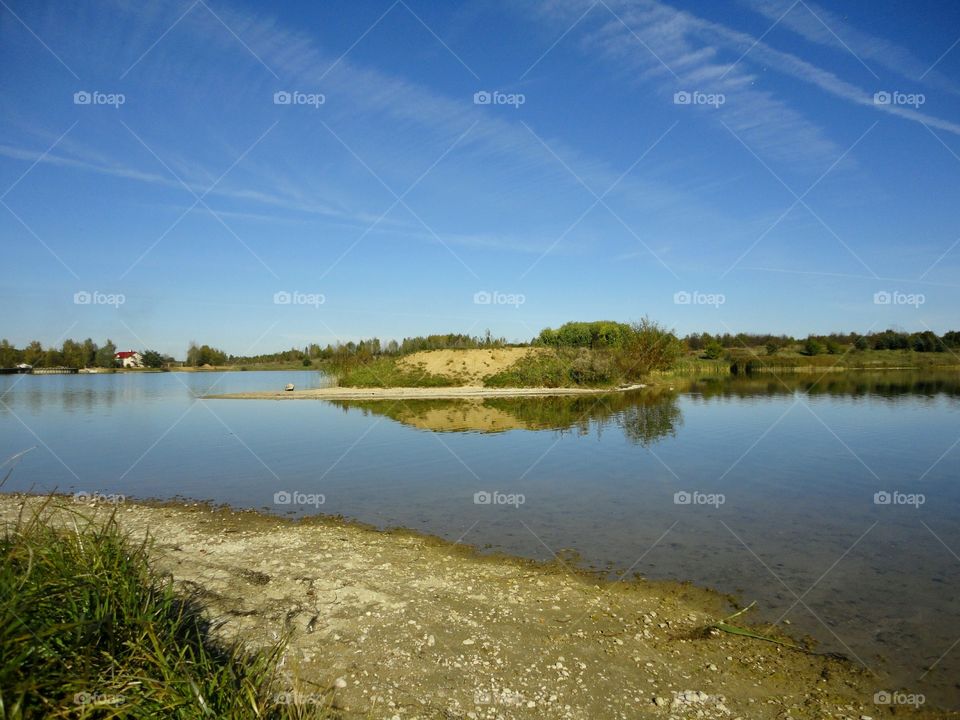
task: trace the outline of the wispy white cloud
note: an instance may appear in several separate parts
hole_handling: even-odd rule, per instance
[[[591,200],[575,178],[518,122],[472,104],[472,91],[452,97],[388,72],[355,63],[349,55],[337,61],[337,55],[300,31],[285,27],[268,14],[217,7],[217,13],[243,41],[243,46],[200,7],[190,13],[128,73],[129,82],[148,82],[154,95],[182,99],[204,97],[213,113],[222,112],[223,95],[262,99],[263,105],[250,107],[250,115],[269,111],[271,93],[279,88],[321,89],[328,97],[322,117],[348,140],[395,192],[400,193],[458,136],[473,125],[452,156],[430,175],[444,179],[439,188],[477,188],[477,202],[492,206],[509,201],[501,193],[535,193],[562,207]],[[280,151],[270,154],[267,147],[247,159],[210,195],[320,215],[343,222],[373,223],[392,199],[386,194],[375,195],[335,182],[349,169],[381,192],[358,164],[326,138],[341,156],[306,157],[298,145],[298,134],[303,134],[315,154],[325,132],[303,114],[283,117]],[[67,27],[53,24],[43,30],[69,48],[68,57],[80,52],[77,37],[122,38],[122,46],[100,58],[102,72],[131,64],[189,7],[189,2],[154,3],[147,9],[140,4],[114,0],[113,10],[96,18],[91,11]],[[192,190],[201,194],[240,151],[225,144],[228,133],[213,133],[199,125],[192,141],[201,143],[201,153],[150,133],[150,128],[134,122],[132,126]],[[695,188],[678,189],[645,173],[642,167],[621,181],[612,194],[635,212],[669,208],[708,215],[713,211],[699,200]],[[176,188],[181,184],[144,151],[135,163],[128,154],[122,162],[77,144],[44,161]],[[622,170],[554,136],[544,136],[551,148],[594,192],[601,193],[618,179]],[[529,242],[468,219],[448,221],[435,229],[452,243],[525,252]],[[423,238],[418,226],[399,212],[383,220],[383,224]],[[2,153],[22,159],[35,158],[36,153],[8,146]],[[248,53],[246,46],[282,79],[280,83]],[[559,226],[565,221],[553,214],[550,221]],[[108,27],[122,28],[123,32],[107,32]],[[425,31],[424,42],[434,42]]]
[[[794,0],[740,0],[746,5],[775,23],[779,19],[778,26],[789,29],[811,42],[852,54],[872,71],[882,68],[895,72],[900,76],[918,83],[923,82],[955,93],[960,92],[960,87],[952,80],[931,68],[937,57],[924,62],[907,49],[895,43],[859,30],[849,24],[847,15],[842,17],[808,0],[798,3]],[[878,77],[883,82],[883,74]]]
[[[727,102],[716,113],[762,155],[802,164],[829,162],[843,152],[826,131],[785,95],[770,89],[760,74],[768,69],[805,83],[846,102],[960,135],[960,124],[902,106],[874,104],[874,92],[883,88],[864,89],[791,53],[785,52],[750,34],[673,7],[658,0],[610,0],[590,12],[579,38],[584,53],[605,60],[624,76],[625,81],[654,82],[664,96],[685,88],[725,94]],[[540,5],[541,12],[555,19],[559,27],[577,17],[591,4],[590,0],[548,0]],[[882,44],[864,35],[855,37],[855,45],[881,53]],[[902,52],[896,56],[915,71],[918,63],[909,63]]]

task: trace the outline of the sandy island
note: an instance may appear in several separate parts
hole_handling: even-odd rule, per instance
[[[329,400],[374,399],[393,400],[408,399],[463,399],[505,397],[558,396],[577,395],[592,395],[631,391],[647,387],[643,383],[615,388],[494,388],[479,386],[371,388],[333,387],[290,391],[229,393],[204,396],[204,399],[325,399]]]
[[[733,610],[725,597],[684,584],[641,581],[607,582],[557,563],[545,564],[498,556],[481,556],[470,548],[406,531],[383,532],[329,517],[296,521],[250,512],[237,512],[194,504],[79,504],[68,498],[55,498],[47,509],[54,522],[71,529],[79,514],[99,520],[116,511],[120,525],[135,538],[151,535],[156,569],[171,576],[179,587],[199,594],[227,637],[241,636],[254,646],[275,641],[285,630],[291,635],[283,663],[283,679],[300,699],[332,705],[341,718],[547,718],[580,719],[634,718],[742,720],[919,717],[958,717],[928,709],[919,711],[873,704],[873,694],[886,687],[883,680],[844,660],[811,654],[709,628]],[[0,495],[0,522],[11,523],[22,510],[35,511],[46,499],[34,496]]]

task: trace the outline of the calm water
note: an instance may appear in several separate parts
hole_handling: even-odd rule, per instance
[[[789,633],[816,637],[821,649],[838,651],[891,678],[877,680],[877,687],[910,686],[941,705],[960,708],[960,499],[960,373],[923,377],[900,373],[829,377],[812,387],[812,378],[702,381],[674,390],[605,398],[473,402],[348,403],[198,400],[203,393],[277,389],[287,382],[310,388],[326,383],[320,373],[233,373],[0,377],[0,460],[35,445],[20,461],[7,485],[8,490],[120,493],[133,497],[191,497],[281,513],[337,513],[381,526],[410,527],[463,542],[543,559],[555,553],[588,567],[694,581],[758,603],[766,620],[789,619]],[[314,495],[321,504],[274,503],[280,491]],[[500,493],[515,504],[476,504],[477,492]],[[890,504],[875,503],[875,493],[899,493]]]

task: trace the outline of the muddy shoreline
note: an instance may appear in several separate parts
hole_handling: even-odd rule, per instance
[[[185,502],[77,502],[71,497],[0,495],[0,519],[8,529],[18,516],[42,510],[67,530],[77,522],[102,520],[115,512],[121,527],[137,539],[150,535],[155,566],[203,600],[227,637],[240,636],[256,647],[289,635],[284,671],[291,693],[334,705],[344,718],[740,718],[744,720],[794,718],[960,717],[935,711],[874,703],[875,693],[895,690],[849,661],[806,653],[709,628],[736,609],[728,597],[684,583],[640,580],[613,582],[557,562],[545,563],[499,555],[480,555],[475,549],[408,530],[380,531],[342,518],[320,517],[298,520]]]

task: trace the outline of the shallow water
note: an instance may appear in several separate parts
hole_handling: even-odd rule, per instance
[[[381,526],[405,526],[479,546],[545,559],[558,552],[566,561],[626,574],[694,581],[757,603],[765,620],[790,620],[789,633],[814,636],[822,650],[838,651],[892,678],[878,680],[877,690],[903,685],[924,692],[930,702],[960,708],[960,502],[960,374],[860,373],[826,377],[725,379],[618,396],[515,400],[355,403],[197,400],[198,394],[323,386],[324,376],[309,372],[0,376],[0,458],[37,446],[20,459],[4,489],[123,494],[132,497],[191,497],[284,514],[337,513]]]

